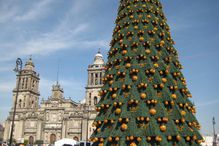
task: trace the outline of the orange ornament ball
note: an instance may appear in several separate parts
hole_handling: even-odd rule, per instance
[[[117,108],[115,112],[116,112],[117,116],[119,114],[121,114],[121,109],[119,108]]]
[[[151,108],[153,109],[149,109],[151,110],[149,111],[151,115],[155,115],[157,111],[155,110],[157,109]]]
[[[168,122],[168,118],[167,117],[163,117],[163,122]]]
[[[135,142],[133,142],[129,145],[132,146],[137,146]]]
[[[132,80],[135,81],[139,78],[135,75],[133,77],[132,75]]]
[[[144,41],[144,37],[140,37],[139,39],[141,42]]]
[[[182,123],[186,123],[184,122],[186,121],[185,118],[182,118],[181,121]]]
[[[115,141],[119,141],[120,139],[121,138],[117,137],[116,136]]]
[[[190,141],[191,139],[188,135],[186,138],[186,141]]]
[[[123,50],[122,53],[123,55],[127,54],[127,50]]]
[[[112,97],[114,100],[117,96],[117,94],[113,94]]]
[[[129,64],[128,62],[125,66],[126,68],[130,68],[131,66],[130,62]]]
[[[146,51],[144,51],[148,54],[152,53],[151,52],[151,50],[150,49],[146,49]]]
[[[157,64],[156,62],[154,65],[155,68],[158,68],[159,66],[158,62]]]
[[[181,115],[184,116],[186,115],[186,111],[182,110],[184,111],[181,111]]]
[[[105,140],[102,138],[100,138],[100,142],[103,142]]]
[[[134,26],[134,29],[138,29],[138,26]]]
[[[110,83],[108,84],[112,85],[114,81],[112,80],[108,82]]]
[[[165,125],[161,125],[160,128],[161,131],[164,132],[166,131],[167,127]]]
[[[139,142],[143,139],[140,137],[138,137],[137,140]]]
[[[98,140],[98,138],[96,137],[92,140],[95,142],[99,141]]]
[[[112,137],[109,137],[108,140],[109,142],[113,142],[111,141],[113,140]]]
[[[147,97],[146,93],[141,93],[140,97],[143,99],[145,99]]]
[[[151,137],[147,137],[147,141],[151,141]]]
[[[172,140],[172,136],[168,136],[167,138],[169,141]]]
[[[165,83],[167,82],[167,79],[166,78],[162,78],[162,82]]]
[[[131,141],[134,140],[134,136],[130,136],[129,138]]]
[[[104,121],[105,124],[109,122],[108,121],[107,119],[105,120]]]
[[[122,130],[127,130],[128,127],[127,124],[122,124],[121,127]]]
[[[170,96],[174,99],[178,98],[177,97],[177,95],[176,94],[172,94],[172,96]]]
[[[163,139],[159,136],[156,136],[155,140],[159,142],[163,141],[161,140]]]
[[[180,141],[181,140],[181,136],[179,135],[176,136],[177,141]]]

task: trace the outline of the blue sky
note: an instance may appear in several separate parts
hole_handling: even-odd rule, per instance
[[[65,97],[72,97],[75,101],[79,101],[83,99],[85,95],[85,87],[87,79],[87,66],[92,63],[95,54],[100,47],[103,55],[106,57],[114,26],[114,22],[117,15],[118,0],[42,0],[25,0],[21,1],[17,0],[0,0],[0,123],[6,119],[12,103],[12,90],[15,86],[15,73],[12,71],[15,65],[15,61],[17,57],[21,57],[25,62],[31,54],[38,73],[40,73],[40,87],[41,97],[47,98],[51,93],[51,86],[55,83],[58,61],[60,65],[60,82],[65,92]],[[164,6],[164,10],[170,26],[172,35],[176,43],[175,47],[179,50],[180,60],[184,67],[183,72],[187,80],[189,88],[193,94],[193,98],[198,110],[197,116],[202,126],[202,134],[211,134],[212,128],[211,122],[214,115],[216,117],[217,131],[219,134],[219,84],[219,78],[218,74],[219,70],[219,49],[218,45],[219,39],[219,15],[218,11],[219,7],[219,0],[213,0],[207,1],[205,0],[167,0],[161,0]]]

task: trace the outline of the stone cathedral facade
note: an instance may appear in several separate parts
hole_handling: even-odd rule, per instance
[[[39,99],[40,95],[39,90],[39,84],[40,78],[39,74],[35,71],[34,64],[31,58],[27,61],[23,69],[20,74],[20,79],[19,91],[18,88],[18,82],[19,76],[17,76],[17,82],[16,87],[13,91],[13,106],[15,101],[16,92],[18,92],[17,107],[17,111],[15,117],[14,139],[18,140],[28,140],[30,144],[40,141],[48,144],[52,144],[57,140],[64,138],[68,138],[78,140],[88,140],[93,131],[92,125],[93,121],[96,116],[95,106],[99,99],[98,93],[102,86],[102,78],[104,74],[104,60],[102,55],[99,51],[95,56],[93,64],[88,66],[88,79],[86,89],[86,94],[84,102],[78,103],[70,99],[66,99],[64,96],[64,92],[61,86],[58,82],[52,86],[52,92],[50,97],[46,100],[42,99],[41,103],[39,103]],[[8,117],[4,124],[4,140],[8,140],[10,136],[12,117],[14,107],[12,107]]]

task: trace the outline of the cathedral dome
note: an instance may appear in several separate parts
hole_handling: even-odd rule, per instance
[[[95,54],[94,63],[92,64],[97,65],[103,65],[104,64],[104,60],[103,56],[100,51],[100,49],[96,55]]]
[[[32,59],[33,58],[29,58],[27,62],[25,64],[24,70],[34,70],[34,66],[35,67],[33,62]]]

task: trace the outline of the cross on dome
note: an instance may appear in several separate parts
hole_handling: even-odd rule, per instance
[[[99,49],[97,54],[95,55],[94,62],[93,64],[96,65],[103,65],[104,63],[104,59],[102,54],[101,53],[100,49]]]

